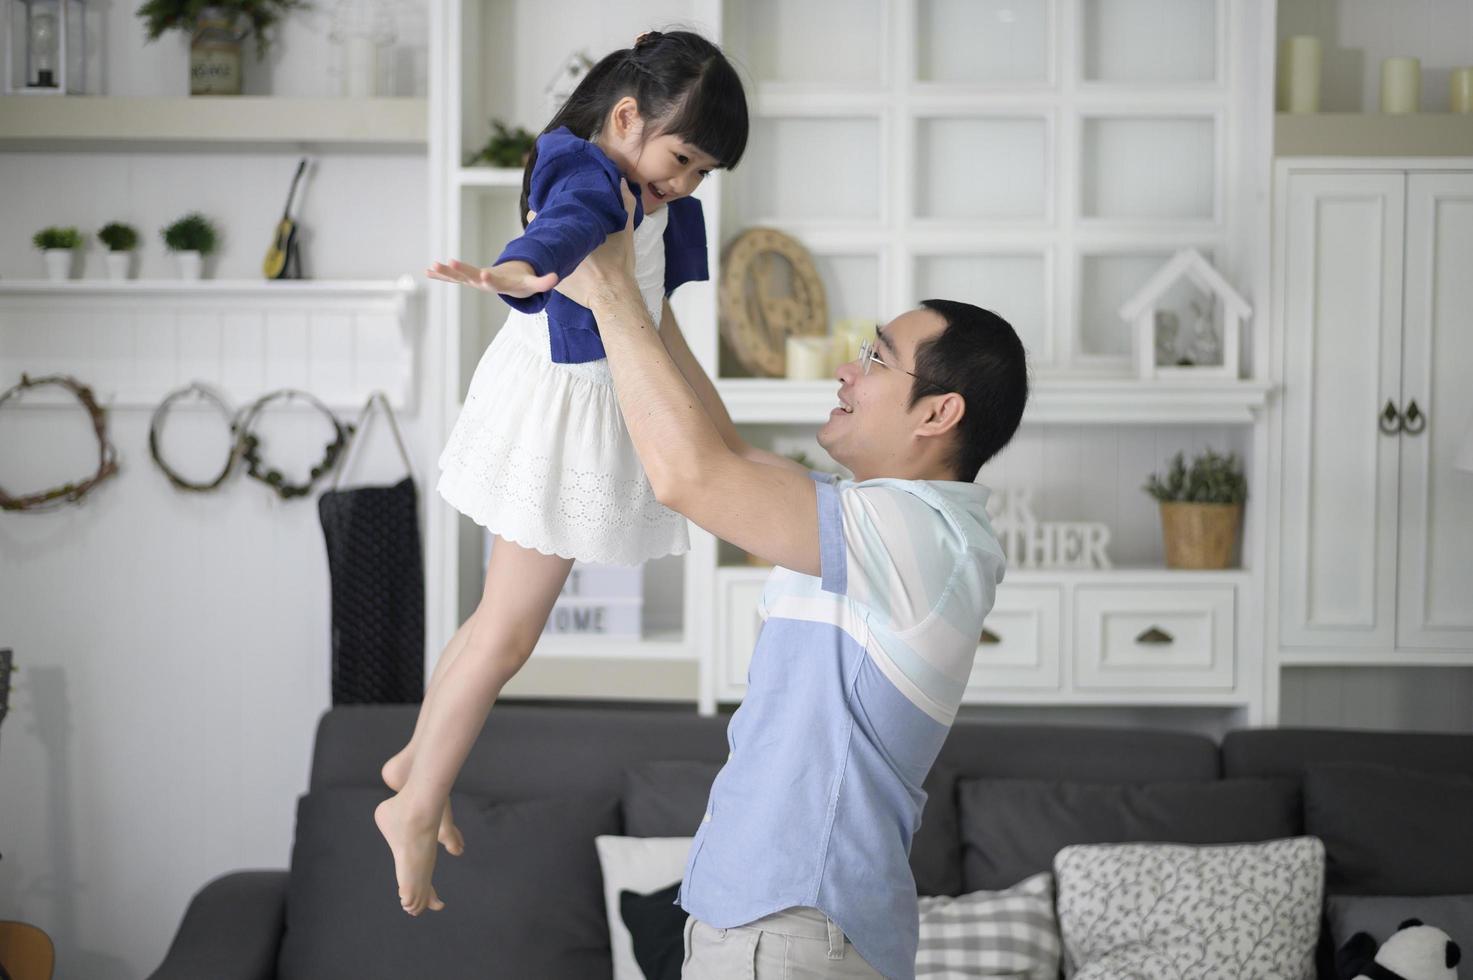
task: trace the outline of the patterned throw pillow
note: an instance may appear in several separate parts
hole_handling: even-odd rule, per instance
[[[1319,930],[1325,863],[1324,845],[1316,838],[1303,837],[1252,844],[1197,847],[1165,844],[1080,845],[1061,849],[1054,862],[1067,973],[1076,980],[1134,977],[1177,980],[1313,980],[1314,954]]]
[[[1057,980],[1061,953],[1057,923],[1054,916],[1052,876],[1045,871],[1002,891],[980,891],[958,897],[920,898],[920,937],[916,968],[916,977],[943,978],[1006,977],[1018,980]]]

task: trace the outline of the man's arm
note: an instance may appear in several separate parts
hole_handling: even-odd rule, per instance
[[[786,468],[801,473],[808,472],[802,465],[787,457],[752,446],[742,438],[710,378],[688,347],[668,300],[665,300],[659,334],[682,377],[691,388],[728,448],[742,458],[752,461]]]
[[[621,410],[635,447],[658,499],[716,536],[774,564],[812,575],[821,574],[816,487],[804,472],[745,459],[731,450],[662,342],[646,310],[634,278],[631,227],[610,237],[558,288],[593,311],[599,325]],[[625,204],[632,209],[633,200],[625,187]]]

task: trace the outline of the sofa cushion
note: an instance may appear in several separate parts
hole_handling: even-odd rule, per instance
[[[613,980],[645,980],[648,970],[643,972],[624,917],[621,913],[621,893],[646,894],[681,883],[693,837],[652,837],[598,836],[595,842],[601,870],[607,918],[612,952]],[[663,922],[665,917],[652,915],[641,918],[641,924]],[[677,938],[686,913],[677,907],[679,918],[676,926]]]
[[[632,938],[632,952],[639,971],[636,975],[644,980],[680,980],[684,957],[684,928],[688,915],[675,903],[681,883],[676,883],[648,894],[627,890],[622,890],[619,897],[622,922]]]
[[[1473,813],[1473,777],[1424,773],[1370,765],[1326,765],[1309,767],[1304,780],[1306,831],[1324,840],[1328,855],[1327,887],[1331,894],[1389,895],[1473,894]]]
[[[1108,785],[1034,780],[961,780],[959,790],[964,882],[967,890],[1003,888],[1039,872],[1049,870],[1058,851],[1067,845],[1127,842],[1166,842],[1186,844],[1219,844],[1269,840],[1301,834],[1299,788],[1289,780],[1239,780]]]
[[[457,794],[452,797],[457,821],[466,839],[466,853],[458,858],[439,852],[434,883],[447,908],[412,918],[399,908],[391,855],[373,820],[374,807],[386,796],[386,790],[344,788],[314,791],[299,801],[286,910],[286,929],[278,963],[279,980],[327,980],[376,976],[431,976],[442,978],[498,976],[581,979],[610,977],[610,949],[594,837],[618,832],[617,800],[611,798],[549,800],[497,805]]]
[[[1054,908],[1052,874],[1043,872],[1005,890],[979,891],[957,897],[931,897],[919,899],[919,939],[916,976],[962,980],[966,978],[1007,977],[1016,980],[1057,980],[1061,965],[1061,944]]]
[[[912,847],[911,863],[921,895],[959,895],[963,889],[961,836],[958,821],[958,781],[964,779],[1041,779],[1109,784],[1217,780],[1221,772],[1217,744],[1205,736],[1185,733],[1096,727],[989,724],[959,721],[952,729],[923,788],[928,795],[921,826]]]
[[[632,837],[691,837],[699,827],[707,806],[710,789],[721,766],[716,763],[671,760],[646,762],[626,768],[621,803],[625,833]]]
[[[1378,943],[1386,940],[1408,919],[1415,918],[1443,930],[1466,951],[1473,951],[1473,894],[1437,896],[1371,896],[1331,895],[1326,902],[1326,916],[1335,947],[1340,948],[1357,932],[1368,932]]]
[[[1121,977],[1211,977],[1215,980],[1311,980],[1321,914],[1325,850],[1317,839],[1304,837],[1263,843],[1200,847],[1160,844],[1081,845],[1064,848],[1053,863],[1058,886],[1058,911],[1067,965],[1074,980],[1114,980]]]

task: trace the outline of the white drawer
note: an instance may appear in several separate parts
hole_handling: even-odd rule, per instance
[[[1226,690],[1234,688],[1234,589],[1230,586],[1080,586],[1075,591],[1075,684],[1080,690],[1132,688],[1194,690]]]
[[[758,634],[762,625],[757,609],[770,569],[731,568],[718,570],[718,600],[716,612],[716,679],[718,700],[740,700],[746,691],[748,670]]]
[[[1010,585],[1005,583],[998,587],[994,608],[987,617],[966,692],[967,701],[986,701],[990,693],[1008,689],[1057,690],[1061,687],[1060,626],[1062,615],[1062,588],[1050,585]]]

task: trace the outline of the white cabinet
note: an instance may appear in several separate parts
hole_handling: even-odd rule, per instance
[[[1234,591],[1231,587],[1186,585],[1165,587],[1081,586],[1075,593],[1076,686],[1082,690],[1145,689],[1160,690],[1231,690],[1234,686]]]
[[[1004,585],[997,590],[995,605],[985,622],[967,690],[968,699],[986,700],[990,692],[1001,689],[1058,690],[1062,688],[1061,633],[1064,589],[1058,585]]]
[[[993,609],[987,617],[963,699],[963,704],[1115,704],[1250,705],[1255,697],[1256,663],[1241,662],[1237,650],[1241,610],[1238,595],[1251,578],[1244,572],[1175,573],[1155,570],[1131,570],[1108,573],[1057,573],[1015,572],[999,587]],[[715,669],[718,702],[736,702],[745,695],[747,673],[761,624],[758,606],[770,568],[726,567],[717,573]]]
[[[1279,579],[1279,637],[1285,662],[1473,662],[1473,475],[1452,469],[1457,444],[1473,421],[1473,275],[1473,169],[1453,171],[1319,169],[1288,163],[1280,165],[1278,289],[1283,378]]]

